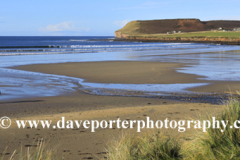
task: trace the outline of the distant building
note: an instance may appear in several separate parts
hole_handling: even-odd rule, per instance
[[[240,31],[240,28],[234,28],[233,31]]]
[[[179,33],[183,33],[180,31],[172,31],[170,32],[165,33],[168,34],[172,34]]]
[[[216,30],[226,32],[233,31],[233,29],[228,29],[220,27]]]
[[[175,34],[177,32],[175,31],[170,31],[172,32],[167,32],[167,34]]]

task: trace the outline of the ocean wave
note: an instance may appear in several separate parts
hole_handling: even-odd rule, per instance
[[[141,43],[143,44],[139,44],[125,45],[70,45],[71,48],[109,48],[114,47],[118,48],[125,47],[148,47],[157,46],[162,47],[166,46],[175,47],[180,47],[178,46],[182,47],[180,48],[188,46],[190,47],[193,45],[178,43],[162,44],[145,44]],[[193,47],[199,46],[200,45],[197,45]]]
[[[86,48],[78,49],[80,48],[73,49],[55,50],[44,50],[38,51],[40,50],[35,51],[29,50],[31,51],[27,51],[9,52],[0,52],[0,56],[6,56],[23,55],[30,55],[55,54],[66,54],[83,53],[88,53],[105,52],[120,52],[137,51],[146,51],[163,50],[182,50],[191,49],[189,48],[180,48],[182,49],[176,48],[170,48],[172,49],[167,48],[163,48],[151,47],[153,48],[147,47],[149,48]]]
[[[68,41],[75,41],[84,42],[88,40],[81,40],[71,39]]]
[[[74,48],[113,48],[130,47],[158,47],[156,46],[162,47],[166,46],[173,47],[181,47],[179,48],[186,47],[193,47],[202,46],[200,45],[196,45],[188,43],[166,43],[150,44],[142,43],[138,44],[134,43],[135,44],[118,45],[120,44],[104,45],[90,45],[92,44],[86,45],[54,45],[36,46],[0,46],[0,51],[4,50],[4,48],[6,52],[8,48],[9,49],[16,49],[16,52],[18,49],[39,48]],[[80,41],[87,41],[85,40],[79,40]],[[108,41],[112,42],[112,40],[107,41],[110,42]],[[78,41],[78,40],[74,40],[74,41]]]
[[[62,47],[58,45],[54,46],[56,45],[47,45],[45,46],[0,46],[0,49],[14,48],[60,48]]]
[[[92,44],[84,45],[65,45],[67,44],[62,45],[34,46],[0,46],[0,56],[21,55],[26,55],[53,54],[61,54],[80,53],[84,53],[103,52],[111,52],[132,51],[140,51],[161,50],[176,50],[197,49],[203,49],[211,47],[210,45],[195,44],[189,43],[141,43],[135,44],[137,43],[125,44],[117,44],[111,43],[113,44],[107,43],[109,44],[100,45],[96,44],[90,45]]]

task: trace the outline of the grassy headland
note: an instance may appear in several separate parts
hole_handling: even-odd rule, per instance
[[[240,21],[212,21],[202,22],[197,19],[176,19],[174,20],[164,20],[142,21],[134,21],[130,22],[125,26],[121,29],[117,30],[115,33],[115,37],[118,39],[144,41],[153,41],[174,42],[198,42],[217,43],[236,44],[240,44],[240,31],[233,29],[240,28]]]

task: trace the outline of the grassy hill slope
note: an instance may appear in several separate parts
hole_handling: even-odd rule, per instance
[[[240,27],[240,21],[222,21],[224,20],[218,21],[201,21],[198,19],[165,19],[164,20],[160,20],[138,21],[132,21],[127,24],[121,29],[117,30],[115,33],[115,37],[118,38],[125,38],[129,36],[163,36],[172,37],[181,36],[179,37],[187,36],[185,37],[193,36],[209,36],[224,37],[228,36],[233,37],[239,37],[239,33],[235,32],[229,33],[231,32],[200,32],[203,31],[210,31],[214,29],[216,30],[220,27],[227,29],[231,29]],[[173,31],[179,31],[184,32],[181,34],[173,34],[167,35],[166,33]],[[189,35],[189,31],[194,33],[190,33]],[[195,33],[194,32],[198,32],[194,35]]]

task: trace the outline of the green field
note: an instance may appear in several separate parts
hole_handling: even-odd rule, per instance
[[[130,36],[135,36],[150,37],[154,37],[158,38],[165,37],[223,37],[236,38],[240,38],[240,32],[225,32],[219,31],[215,32],[213,31],[203,31],[201,32],[193,32],[183,33],[167,34],[139,34],[141,33],[130,34]]]

